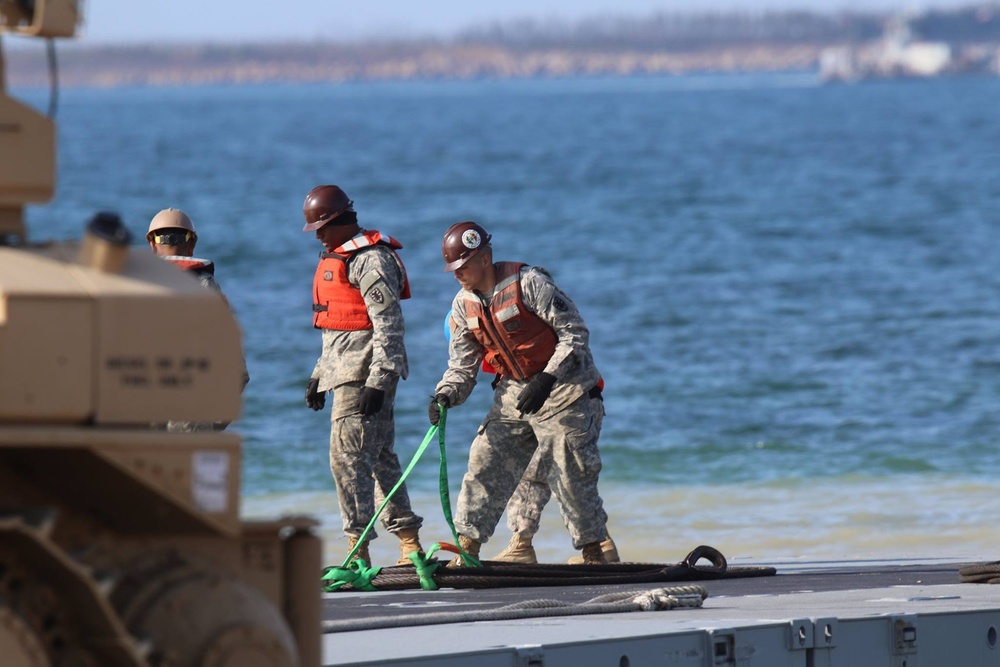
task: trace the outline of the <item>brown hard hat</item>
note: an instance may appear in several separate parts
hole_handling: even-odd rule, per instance
[[[489,244],[491,236],[483,227],[472,221],[454,223],[446,232],[443,239],[442,250],[445,262],[444,271],[450,272],[460,268],[481,250]]]
[[[147,241],[151,240],[154,232],[163,229],[181,229],[189,231],[192,233],[194,240],[198,239],[192,222],[188,215],[178,209],[172,208],[168,208],[161,211],[154,216],[150,223],[146,237]]]
[[[314,231],[329,223],[345,212],[354,212],[353,202],[341,188],[335,185],[321,185],[313,188],[308,194],[303,205],[303,212],[306,222],[303,231],[308,232]]]

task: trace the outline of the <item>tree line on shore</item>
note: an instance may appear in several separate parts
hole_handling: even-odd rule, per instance
[[[821,51],[832,45],[861,43],[878,39],[890,19],[899,17],[885,12],[852,12],[769,11],[741,12],[658,13],[642,17],[604,15],[574,21],[536,20],[529,19],[492,23],[470,28],[447,38],[371,39],[359,42],[317,41],[294,43],[193,44],[163,44],[106,46],[62,45],[61,79],[65,85],[98,86],[222,84],[367,80],[647,74],[668,73],[797,70],[815,68]],[[1000,43],[1000,2],[949,10],[931,10],[907,18],[915,37],[930,40]],[[43,50],[7,49],[8,74],[11,85],[48,85],[48,71]]]

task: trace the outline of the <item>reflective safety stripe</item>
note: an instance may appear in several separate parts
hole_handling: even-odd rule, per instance
[[[500,322],[504,322],[513,318],[520,314],[517,303],[515,303],[496,312],[495,317]]]

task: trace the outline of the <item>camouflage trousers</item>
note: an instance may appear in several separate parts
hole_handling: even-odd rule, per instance
[[[541,458],[541,450],[537,449],[506,507],[508,527],[511,533],[530,538],[534,536],[539,530],[542,511],[553,495],[548,480],[552,468],[550,460]],[[604,414],[603,403],[597,417],[597,435],[599,436]],[[606,524],[607,518],[602,499],[597,497],[602,519]]]
[[[521,416],[515,407],[522,386],[501,383],[496,390],[492,407],[471,446],[468,471],[464,477],[457,504],[455,525],[458,532],[482,543],[487,542],[492,535],[507,504],[537,452],[538,462],[537,475],[543,474],[547,481],[546,487],[558,501],[563,520],[570,533],[575,549],[606,538],[606,515],[597,489],[601,463],[597,444],[603,415],[603,401],[584,395],[561,412]]]
[[[402,473],[399,460],[394,450],[394,435],[395,427],[393,409],[396,384],[386,391],[385,403],[379,413],[363,418],[356,408],[363,383],[358,382],[341,385],[333,389],[333,405],[331,410],[330,465],[337,491],[344,532],[351,536],[360,536],[371,520],[377,508],[400,479]],[[419,528],[422,524],[422,518],[412,512],[405,484],[398,490],[382,512],[380,519],[387,531],[394,533],[402,529]],[[369,540],[377,536],[374,528],[369,534]]]

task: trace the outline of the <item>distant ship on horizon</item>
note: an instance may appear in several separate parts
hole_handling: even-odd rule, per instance
[[[929,18],[928,12],[907,12],[892,16],[880,39],[856,45],[844,45],[827,48],[820,52],[819,75],[824,82],[851,82],[876,78],[927,78],[955,74],[973,74],[977,73],[1000,74],[1000,45],[995,41],[972,41],[963,43],[947,40],[930,40],[922,37],[914,27],[915,22]],[[1000,24],[1000,8],[982,7],[970,15],[977,24]]]

